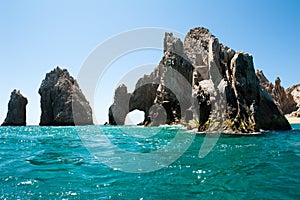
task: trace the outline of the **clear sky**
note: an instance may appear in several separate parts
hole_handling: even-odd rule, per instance
[[[27,118],[28,124],[39,124],[40,108],[38,89],[45,74],[57,66],[66,67],[75,78],[79,72],[81,66],[92,50],[108,38],[119,33],[132,29],[144,27],[160,27],[174,30],[186,34],[192,27],[205,26],[223,43],[236,50],[243,50],[253,55],[256,68],[262,69],[269,80],[274,81],[277,76],[281,77],[283,86],[288,87],[299,82],[300,67],[300,1],[296,0],[254,0],[248,1],[238,0],[216,1],[200,0],[164,1],[160,0],[142,1],[137,0],[103,1],[49,0],[35,0],[21,1],[11,0],[0,2],[0,66],[1,70],[0,77],[0,124],[4,120],[7,110],[7,105],[11,91],[15,88],[20,89],[23,94],[28,97]],[[99,123],[106,121],[107,108],[111,102],[112,92],[107,91],[107,95],[102,101],[98,112]],[[145,56],[147,63],[158,63],[161,57],[161,52],[148,54],[156,56]],[[126,59],[122,62],[122,67],[126,67]]]

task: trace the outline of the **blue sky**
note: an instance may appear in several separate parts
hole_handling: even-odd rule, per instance
[[[57,66],[66,67],[75,78],[83,63],[90,53],[100,44],[108,38],[121,32],[142,27],[160,27],[174,30],[186,34],[190,28],[200,26],[207,27],[223,43],[236,50],[241,50],[251,53],[254,57],[255,67],[263,70],[268,78],[273,82],[278,75],[282,80],[282,84],[287,87],[300,82],[299,78],[300,66],[300,1],[255,0],[251,1],[232,0],[222,1],[161,1],[157,0],[145,1],[132,0],[124,1],[66,1],[47,0],[43,1],[34,0],[22,1],[10,0],[12,1],[0,1],[0,66],[1,70],[0,77],[0,122],[4,120],[7,110],[7,105],[11,91],[15,88],[19,89],[29,100],[27,118],[28,124],[38,124],[40,112],[38,89],[45,74]],[[112,92],[108,90],[106,97],[102,99],[98,114],[100,123],[105,122],[107,113],[106,109],[110,103]],[[138,53],[135,57],[146,63],[157,63],[161,57],[161,52],[153,52],[142,56]],[[125,69],[128,59],[119,63]]]

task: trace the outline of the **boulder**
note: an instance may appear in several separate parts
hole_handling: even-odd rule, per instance
[[[8,111],[7,116],[5,120],[2,125],[3,126],[26,126],[26,107],[28,103],[28,102],[27,98],[22,95],[19,90],[13,90],[11,94],[9,103],[8,104]]]
[[[39,89],[39,93],[41,97],[41,110],[42,112],[40,122],[40,126],[63,126],[86,125],[93,125],[92,110],[87,100],[81,90],[77,82],[69,73],[66,69],[62,69],[58,67],[54,69],[54,70],[47,74],[41,85]]]

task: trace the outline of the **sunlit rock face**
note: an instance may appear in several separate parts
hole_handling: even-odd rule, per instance
[[[125,92],[117,87],[114,102],[109,111],[109,123],[113,125],[119,124],[123,124],[127,114],[131,111],[137,109],[145,112],[144,125],[183,124],[190,128],[197,128],[198,131],[220,131],[228,133],[248,133],[263,130],[287,130],[292,128],[286,119],[280,111],[270,95],[262,89],[260,82],[254,70],[253,59],[250,54],[233,50],[219,42],[217,38],[213,35],[205,28],[194,28],[189,31],[185,38],[183,43],[171,33],[166,33],[164,40],[164,53],[163,57],[158,65],[150,75],[146,75],[138,80],[134,93]],[[118,96],[125,96],[121,98],[124,102],[119,103]]]
[[[296,108],[294,111],[293,109],[291,113],[289,113],[290,118],[291,117],[300,117],[300,84],[296,85],[295,85],[291,87],[286,90],[287,95],[291,95],[296,104]]]

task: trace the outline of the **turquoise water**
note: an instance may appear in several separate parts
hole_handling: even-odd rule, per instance
[[[129,157],[124,157],[118,152],[106,147],[104,140],[100,141],[98,136],[104,135],[116,146],[123,150],[143,155],[155,152],[166,147],[183,128],[177,127],[158,127],[154,128],[126,127],[126,131],[122,131],[117,127],[91,126],[77,128],[73,127],[0,127],[0,199],[144,199],[283,199],[300,199],[300,125],[293,125],[294,130],[286,132],[275,132],[249,137],[237,137],[221,136],[209,154],[203,158],[198,157],[200,148],[206,138],[202,135],[187,134],[194,137],[191,144],[180,158],[169,165],[157,170],[149,172],[125,173],[124,169],[132,164],[133,168],[139,162]],[[109,167],[109,161],[118,160],[119,168]],[[179,142],[174,146],[178,149],[190,143]],[[145,167],[145,161],[141,161],[137,169]],[[86,146],[98,148],[98,155],[92,150]],[[91,140],[91,136],[95,136],[95,141]],[[155,162],[149,161],[149,165]]]

